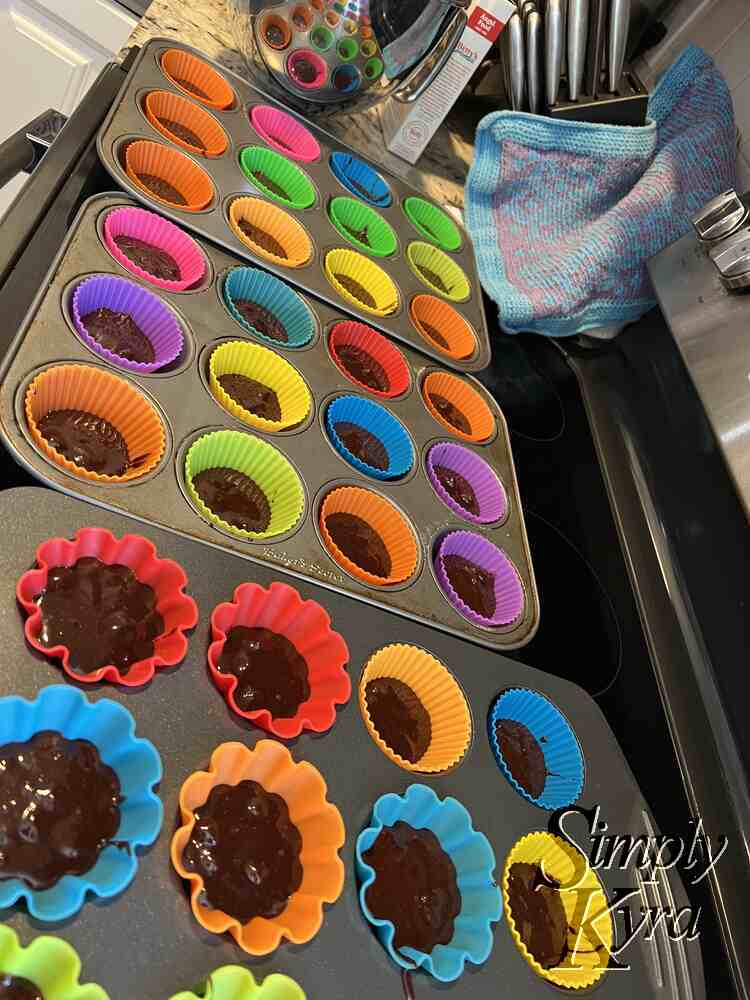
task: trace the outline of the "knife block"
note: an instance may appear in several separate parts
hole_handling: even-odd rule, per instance
[[[545,112],[551,117],[558,119],[571,120],[610,125],[643,126],[646,120],[649,94],[643,83],[632,69],[626,68],[622,73],[616,93],[605,92],[604,74],[602,77],[602,90],[597,97],[581,94],[578,100],[574,102],[569,99],[568,84],[566,78],[562,78],[557,103]]]

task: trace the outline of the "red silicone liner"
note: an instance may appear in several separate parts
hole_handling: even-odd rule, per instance
[[[17,583],[16,596],[28,616],[25,625],[25,638],[34,648],[48,657],[60,659],[65,673],[72,678],[83,683],[92,683],[105,680],[131,687],[143,685],[150,681],[158,668],[177,665],[187,653],[187,639],[183,631],[195,627],[198,617],[196,602],[182,591],[188,580],[181,566],[169,559],[160,559],[152,542],[141,536],[128,534],[118,539],[108,530],[97,528],[81,528],[73,539],[53,538],[40,543],[36,553],[37,568],[27,571]],[[91,673],[79,674],[71,667],[69,650],[64,646],[45,647],[39,640],[41,629],[41,612],[34,599],[47,585],[49,569],[58,566],[71,566],[82,557],[95,557],[107,565],[120,564],[130,567],[139,581],[152,587],[157,597],[157,609],[164,621],[165,631],[155,640],[153,657],[135,662],[123,676],[116,665],[107,665]]]
[[[235,589],[232,602],[219,604],[211,615],[212,641],[208,651],[208,664],[214,684],[222,693],[231,709],[238,715],[282,739],[294,739],[304,730],[321,733],[331,728],[336,718],[336,705],[344,705],[351,696],[351,683],[345,667],[349,659],[348,647],[341,635],[331,629],[329,616],[321,605],[311,600],[303,601],[296,589],[275,581],[267,590],[254,583],[243,583]],[[311,695],[292,718],[274,719],[267,709],[245,712],[236,705],[233,695],[238,683],[235,675],[218,672],[217,665],[229,631],[234,626],[261,627],[282,635],[290,640],[307,664]]]
[[[374,396],[385,398],[394,398],[406,392],[410,384],[410,369],[400,350],[382,335],[366,324],[352,321],[338,322],[333,328],[329,336],[329,349],[334,362],[339,369],[351,382]],[[352,345],[358,347],[381,364],[385,371],[390,385],[388,391],[376,390],[358,380],[350,373],[337,352],[342,345]]]

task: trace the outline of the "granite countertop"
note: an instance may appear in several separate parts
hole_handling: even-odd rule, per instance
[[[364,112],[327,118],[322,124],[328,130],[369,159],[378,163],[440,203],[462,212],[464,181],[473,155],[472,134],[461,134],[461,122],[450,116],[440,128],[417,164],[413,166],[385,151],[377,107]],[[167,36],[193,46],[241,76],[248,77],[244,60],[234,44],[231,28],[231,14],[225,0],[154,0],[126,43],[126,49],[133,45],[142,45],[152,37]]]

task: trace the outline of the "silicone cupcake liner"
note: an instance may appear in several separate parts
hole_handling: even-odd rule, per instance
[[[484,537],[469,531],[454,531],[444,536],[438,547],[435,559],[435,569],[439,585],[450,602],[462,615],[474,624],[493,627],[509,625],[517,620],[523,612],[525,601],[523,587],[516,569],[501,549]],[[494,575],[495,613],[488,619],[469,608],[458,595],[449,580],[443,560],[449,555],[460,556]]]
[[[456,303],[467,300],[470,295],[470,284],[464,271],[457,263],[434,245],[422,242],[412,242],[407,249],[407,259],[417,277],[432,290]],[[441,282],[443,287],[431,278],[423,269],[429,270]]]
[[[184,347],[184,334],[175,316],[156,295],[129,280],[111,275],[97,275],[81,281],[75,288],[71,303],[72,318],[79,336],[94,352],[112,364],[129,371],[145,374],[164,368],[179,356]],[[153,362],[138,362],[127,359],[106,348],[90,335],[82,321],[83,317],[102,308],[129,315],[152,345],[155,357]]]
[[[562,713],[545,696],[533,691],[518,688],[505,691],[494,703],[489,714],[488,729],[490,742],[497,764],[518,793],[528,800],[546,810],[554,811],[574,803],[580,797],[584,780],[584,762],[580,746],[570,725]],[[503,720],[512,720],[525,726],[536,740],[544,756],[547,776],[542,794],[537,798],[533,797],[516,781],[503,756],[495,731],[496,724]]]
[[[337,54],[342,61],[348,62],[356,58],[359,52],[359,45],[354,39],[345,37],[339,40],[336,50]]]
[[[251,124],[258,134],[276,151],[292,159],[304,162],[313,162],[319,159],[321,152],[319,144],[311,132],[295,118],[285,112],[267,105],[256,105],[250,113]],[[329,31],[321,26],[320,31]]]
[[[83,528],[77,532],[74,539],[51,538],[40,544],[36,553],[36,568],[28,571],[21,577],[16,586],[17,599],[28,616],[25,623],[25,636],[30,645],[48,657],[59,658],[66,674],[78,682],[91,683],[104,680],[128,686],[139,686],[151,681],[157,668],[175,665],[182,661],[187,651],[185,631],[197,625],[198,613],[195,601],[183,592],[188,580],[183,569],[173,560],[159,558],[153,544],[146,538],[129,534],[118,539],[107,530],[98,528]],[[116,665],[106,665],[92,673],[78,673],[70,663],[70,652],[64,645],[46,646],[40,641],[43,617],[35,599],[47,587],[49,570],[56,566],[72,566],[83,557],[93,557],[108,565],[126,565],[133,571],[137,579],[154,590],[157,601],[156,607],[164,622],[164,630],[154,641],[154,653],[148,659],[137,661],[123,674]]]
[[[377,45],[374,40],[368,39],[362,43],[360,47],[363,57],[368,58],[374,56],[377,51]],[[361,32],[364,38],[364,32],[362,29]],[[368,27],[367,31],[372,31]]]
[[[453,435],[464,440],[480,443],[488,440],[496,430],[495,418],[489,406],[480,393],[472,386],[458,377],[446,372],[430,372],[422,384],[422,396],[428,410],[437,421]],[[467,433],[460,430],[443,417],[436,408],[431,398],[432,395],[440,396],[455,406],[469,422],[471,432]]]
[[[386,182],[370,165],[346,152],[340,151],[331,154],[330,161],[331,170],[342,185],[358,198],[376,207],[388,207],[392,202],[392,195]]]
[[[243,341],[232,341],[221,345],[212,351],[209,363],[209,375],[211,391],[219,403],[234,416],[250,426],[269,433],[277,432],[298,425],[306,419],[310,412],[312,404],[312,397],[303,378],[293,366],[269,349]],[[249,411],[233,398],[220,384],[220,376],[229,374],[239,374],[250,378],[275,391],[281,411],[281,418],[277,421],[267,419]]]
[[[156,467],[164,454],[166,438],[163,424],[155,409],[142,394],[122,378],[103,370],[80,364],[55,365],[43,371],[33,379],[26,392],[24,407],[28,429],[35,443],[47,458],[70,473],[93,482],[111,484],[128,482],[145,475]],[[123,474],[115,476],[103,475],[84,468],[67,459],[44,438],[37,423],[50,412],[63,409],[79,409],[108,421],[121,433],[127,445],[130,464]]]
[[[332,87],[343,94],[350,94],[358,88],[361,82],[361,76],[358,69],[354,66],[350,64],[339,65],[333,72],[332,77]]]
[[[203,516],[212,523],[236,536],[252,540],[264,540],[287,532],[297,524],[304,510],[304,491],[298,475],[287,459],[274,447],[261,439],[239,431],[222,430],[203,435],[192,444],[185,458],[185,482],[192,501]],[[264,531],[253,532],[231,526],[212,511],[199,496],[192,479],[203,470],[225,467],[241,472],[253,480],[264,494],[269,504],[271,516],[270,523]]]
[[[50,936],[36,937],[27,947],[22,947],[14,930],[7,925],[0,925],[0,975],[23,977],[33,983],[46,1000],[109,1000],[102,987],[92,983],[83,985],[79,981],[81,963],[77,952],[63,939]]]
[[[385,337],[367,325],[352,321],[343,321],[336,324],[332,329],[329,336],[329,347],[333,360],[341,372],[356,385],[369,393],[382,398],[394,398],[400,396],[408,390],[410,383],[410,369],[401,351]],[[345,345],[350,345],[361,349],[382,366],[388,378],[389,388],[386,392],[374,389],[357,380],[347,369],[338,352]]]
[[[450,796],[441,800],[430,787],[413,783],[402,796],[391,793],[382,796],[374,803],[371,824],[356,838],[355,867],[360,884],[359,899],[363,914],[394,961],[404,969],[422,968],[441,982],[452,982],[461,975],[467,961],[479,966],[488,959],[493,945],[492,925],[502,916],[502,896],[494,880],[495,856],[487,838],[473,828],[470,815],[461,803]],[[446,945],[438,945],[428,954],[406,946],[397,951],[393,945],[395,930],[393,922],[376,918],[370,911],[366,901],[367,889],[376,879],[376,872],[363,859],[383,828],[392,826],[400,820],[417,829],[428,829],[433,832],[455,866],[461,899],[461,910],[455,922],[454,938]]]
[[[347,645],[340,634],[332,630],[329,615],[316,601],[303,601],[297,590],[283,583],[273,582],[267,590],[253,583],[245,583],[235,589],[232,602],[218,605],[211,615],[212,642],[208,651],[208,662],[213,681],[235,713],[281,739],[294,739],[304,730],[321,733],[330,729],[336,720],[336,705],[344,705],[351,697],[351,684],[345,668],[349,658]],[[235,675],[219,672],[217,667],[229,630],[236,626],[267,629],[288,639],[307,664],[310,696],[291,718],[274,718],[268,709],[247,712],[240,709],[235,702],[234,693],[238,683]]]
[[[40,731],[53,730],[70,740],[81,739],[90,741],[97,747],[102,761],[116,772],[121,785],[120,826],[112,842],[103,849],[93,867],[81,876],[64,875],[53,887],[43,890],[34,890],[18,877],[0,881],[0,908],[8,908],[23,898],[32,917],[47,922],[64,920],[74,915],[82,906],[87,893],[102,898],[111,898],[123,891],[133,880],[138,866],[137,848],[147,846],[154,842],[161,828],[164,809],[154,790],[163,776],[159,753],[148,740],[135,737],[135,723],[131,713],[114,701],[104,698],[92,703],[77,689],[62,684],[45,687],[32,703],[14,695],[0,699],[0,731],[5,742],[24,742]]]
[[[185,51],[178,49],[169,49],[161,56],[161,67],[166,76],[181,90],[194,99],[210,107],[222,110],[230,108],[234,101],[234,94],[232,88],[220,74],[204,61]],[[201,92],[190,89],[190,85],[196,88]],[[200,92],[206,95],[202,97]]]
[[[531,967],[540,977],[558,986],[571,989],[581,989],[594,985],[605,972],[613,942],[613,929],[604,888],[596,873],[591,870],[585,857],[567,842],[546,832],[534,832],[528,834],[515,843],[506,860],[502,877],[502,891],[509,929],[518,949]],[[508,891],[510,868],[515,863],[529,863],[541,866],[546,877],[560,882],[560,899],[567,917],[571,950],[560,965],[546,969],[532,956],[522,941],[514,918]],[[592,928],[594,940],[586,933],[585,928]],[[585,918],[585,926],[580,922]]]
[[[125,154],[126,171],[130,180],[152,200],[188,212],[195,212],[204,209],[211,201],[214,195],[214,186],[208,174],[179,150],[149,140],[135,140],[126,147]],[[168,183],[179,192],[186,203],[181,204],[156,194],[140,179],[140,175],[152,175]]]
[[[443,250],[453,252],[460,249],[462,241],[460,232],[455,224],[449,216],[435,205],[419,197],[412,196],[405,199],[403,209],[408,219],[423,237],[435,244]]]
[[[122,207],[107,213],[103,228],[105,245],[114,258],[128,271],[158,287],[168,291],[181,292],[200,282],[206,272],[206,260],[195,241],[178,227],[169,221],[147,210],[133,207]],[[115,239],[122,236],[129,236],[169,253],[180,268],[180,280],[168,280],[156,277],[132,261],[115,243]]]
[[[334,41],[334,36],[332,31],[324,25],[317,25],[310,34],[310,39],[311,43],[316,50],[320,52],[325,52],[330,49]]]
[[[172,996],[169,1000],[306,1000],[304,992],[296,982],[285,975],[274,973],[268,976],[262,982],[257,983],[252,973],[242,966],[227,965],[213,971],[206,982],[199,987],[196,993],[189,991],[183,991]]]
[[[146,116],[151,124],[170,141],[194,154],[210,157],[221,156],[228,149],[228,139],[224,130],[206,110],[187,98],[165,91],[152,91],[146,96],[145,105]],[[196,145],[184,139],[170,129],[162,120],[174,122],[187,128],[197,136],[202,145]]]
[[[263,739],[251,750],[239,743],[225,743],[214,749],[208,772],[198,771],[191,775],[182,786],[179,799],[182,825],[174,834],[171,844],[172,864],[181,877],[190,881],[191,908],[196,920],[205,929],[216,934],[228,931],[243,950],[252,955],[265,955],[276,949],[284,938],[295,944],[307,943],[319,932],[323,919],[323,903],[334,903],[342,892],[344,881],[344,868],[338,853],[345,841],[345,827],[339,810],[326,799],[326,784],[320,772],[308,762],[295,762],[288,750],[280,743]],[[291,821],[298,829],[302,838],[301,862],[303,869],[302,884],[279,915],[271,919],[257,917],[245,924],[219,910],[201,906],[199,898],[203,890],[203,878],[183,868],[182,855],[195,823],[194,811],[204,804],[213,787],[222,784],[235,785],[246,778],[258,782],[268,792],[281,795],[287,804]]]
[[[291,27],[286,19],[276,14],[271,14],[262,19],[261,26],[261,35],[265,43],[270,47],[278,51],[282,51],[287,48],[291,40]],[[281,34],[277,36],[276,32]]]
[[[284,156],[272,150],[257,146],[251,146],[242,150],[239,160],[244,175],[267,197],[279,202],[284,206],[298,210],[309,208],[315,201],[316,195],[314,186],[304,172]],[[262,180],[263,175],[286,193],[284,198]]]
[[[434,490],[447,507],[462,518],[475,524],[486,524],[503,521],[508,511],[507,495],[497,475],[488,463],[475,453],[460,445],[445,442],[441,442],[432,446],[428,453],[426,463],[428,477]],[[454,500],[452,496],[446,491],[435,472],[437,466],[450,468],[467,480],[474,492],[479,508],[479,514],[475,515]]]
[[[360,472],[377,479],[388,480],[400,478],[410,471],[414,462],[414,451],[408,433],[400,422],[378,403],[356,396],[339,396],[327,406],[325,421],[328,436],[341,457]],[[384,471],[362,461],[347,448],[336,431],[336,425],[341,422],[353,423],[374,435],[384,447],[388,456],[388,466]]]
[[[418,550],[414,532],[406,519],[393,504],[368,489],[357,487],[340,487],[327,494],[320,508],[319,525],[324,544],[336,562],[357,579],[374,586],[384,586],[401,583],[409,578],[415,571],[418,560]],[[340,550],[331,537],[326,526],[326,518],[335,513],[348,513],[361,518],[375,530],[382,540],[391,558],[391,568],[389,576],[385,578],[379,577],[363,569],[351,560]]]
[[[313,19],[312,11],[308,8],[306,4],[302,3],[297,5],[291,10],[290,19],[293,28],[298,31],[305,32],[311,27]]]
[[[337,248],[328,252],[325,258],[325,274],[331,284],[345,301],[352,303],[360,309],[378,316],[390,315],[399,308],[399,295],[397,287],[386,271],[369,259],[356,251]],[[350,278],[358,283],[375,303],[371,304],[350,291],[342,281],[341,277]]]
[[[374,210],[360,201],[346,197],[336,197],[329,203],[328,210],[331,221],[340,234],[359,249],[379,257],[391,256],[397,250],[397,241],[395,233],[391,226]],[[368,242],[359,238],[358,234],[363,234]]]
[[[336,27],[339,23],[340,19],[339,14],[332,10],[328,10],[325,15],[326,23],[332,27]]]
[[[369,81],[374,81],[381,77],[384,71],[384,62],[378,57],[373,57],[368,60],[364,67],[364,76]]]
[[[248,267],[235,267],[226,277],[223,287],[224,300],[234,318],[255,336],[277,348],[287,349],[304,347],[312,340],[316,327],[314,316],[301,297],[280,279],[256,268]],[[266,336],[250,324],[237,309],[235,303],[241,300],[250,301],[268,310],[284,327],[288,338],[285,343]]]
[[[229,219],[232,230],[240,241],[247,246],[258,256],[284,267],[294,268],[304,266],[312,257],[313,245],[303,226],[298,221],[281,208],[257,198],[245,197],[233,200],[229,209]],[[243,232],[239,226],[239,221],[246,221],[273,237],[282,247],[286,256],[282,257],[262,247]]]
[[[463,757],[469,745],[472,729],[470,712],[464,694],[452,674],[441,662],[419,647],[405,644],[394,644],[382,648],[370,657],[361,676],[359,687],[359,706],[369,733],[382,752],[397,765],[407,771],[426,773],[439,773],[454,767]],[[429,715],[431,723],[431,740],[423,756],[416,762],[410,762],[391,749],[381,737],[372,721],[367,707],[366,688],[368,683],[382,677],[396,679],[407,685],[417,696]]]
[[[324,59],[317,53],[311,49],[304,48],[293,51],[288,58],[286,65],[287,73],[297,86],[306,90],[314,90],[323,86],[327,76],[328,68]],[[312,80],[304,79],[300,74],[300,63],[314,67],[316,75]]]
[[[474,354],[478,346],[476,337],[468,321],[448,303],[431,295],[421,294],[414,297],[410,304],[409,312],[412,323],[428,344],[447,356],[457,360],[469,358]]]

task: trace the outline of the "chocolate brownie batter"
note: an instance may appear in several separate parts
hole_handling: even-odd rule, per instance
[[[124,474],[130,463],[127,445],[121,433],[106,420],[85,411],[68,409],[51,411],[38,422],[38,429],[49,444],[69,460],[86,469],[103,475],[118,476]]]
[[[430,716],[415,692],[405,682],[389,677],[380,677],[367,683],[365,689],[365,700],[370,717],[377,732],[389,748],[410,763],[417,763],[424,755],[430,745],[432,729]]]
[[[288,638],[265,628],[236,626],[229,630],[217,667],[219,672],[233,675],[239,680],[234,692],[234,700],[242,711],[254,711],[267,708],[274,718],[292,718],[310,695],[310,686],[306,661]]]
[[[292,15],[292,22],[297,30],[305,30],[308,25],[308,20],[303,11],[295,11]]]
[[[244,924],[258,916],[272,919],[284,910],[291,895],[298,890],[302,882],[303,868],[300,859],[302,836],[290,819],[287,804],[281,796],[268,792],[257,782],[247,779],[233,786],[222,784],[213,788],[204,804],[195,810],[195,825],[183,852],[182,860],[185,869],[200,875],[205,883],[200,904],[227,913]]]
[[[494,589],[495,578],[494,574],[459,555],[453,554],[443,556],[443,562],[447,576],[453,588],[463,602],[477,614],[489,620],[494,615],[496,608],[496,601]]]
[[[155,359],[155,351],[152,343],[129,314],[120,312],[105,307],[101,307],[81,317],[81,323],[91,337],[106,349],[127,360],[142,363],[152,363]]]
[[[444,294],[448,294],[450,290],[439,275],[431,269],[423,265],[418,265],[418,269],[426,281]]]
[[[540,867],[535,864],[518,862],[511,865],[508,880],[508,895],[511,914],[517,930],[525,946],[542,967],[547,969],[556,967],[563,961],[567,953],[568,922],[559,892],[559,883],[545,877]]]
[[[5,973],[0,972],[0,1000],[44,1000],[43,995],[36,985],[26,978]]]
[[[331,538],[339,550],[349,559],[363,570],[381,578],[387,578],[391,570],[391,558],[383,540],[374,529],[358,516],[344,512],[329,514],[325,520],[326,527]]]
[[[210,100],[209,95],[203,90],[195,84],[186,80],[187,79],[173,77],[174,80],[179,86],[193,94],[205,100]]]
[[[449,423],[455,428],[465,434],[471,434],[471,426],[468,420],[460,410],[450,401],[446,398],[438,394],[432,393],[428,393],[429,399],[439,414]]]
[[[249,477],[235,469],[223,467],[204,470],[193,477],[193,484],[199,496],[211,511],[231,526],[247,531],[256,532],[263,532],[270,525],[271,513],[267,498],[258,485]]]
[[[456,869],[450,857],[443,849],[434,833],[428,829],[415,829],[402,821],[397,821],[393,826],[383,828],[371,848],[362,855],[364,861],[375,870],[376,878],[366,890],[365,899],[370,912],[377,918],[391,921],[395,928],[393,948],[410,947],[428,954],[439,944],[447,945],[453,937],[455,920],[461,910],[462,900],[457,884]]]
[[[249,300],[238,299],[234,301],[234,306],[246,321],[250,325],[261,334],[273,340],[284,343],[288,343],[288,333],[279,319],[266,308]]]
[[[349,184],[354,187],[356,191],[360,193],[365,199],[373,201],[380,201],[383,199],[377,199],[369,189],[351,177],[347,177]]]
[[[356,424],[346,421],[342,421],[334,424],[334,429],[340,440],[349,452],[370,467],[383,471],[387,470],[389,465],[389,458],[387,450],[379,439],[372,433]]]
[[[264,33],[266,41],[271,47],[279,49],[284,47],[286,39],[285,33],[279,25],[273,23],[266,26]]]
[[[114,837],[120,825],[120,784],[116,773],[102,762],[96,746],[87,740],[68,740],[56,731],[40,731],[27,741],[8,743],[0,747],[0,830],[0,879],[19,878],[35,890],[51,888],[66,874],[81,875],[93,867],[103,849]]]
[[[341,286],[347,290],[355,299],[369,308],[374,308],[376,305],[376,301],[372,295],[366,290],[362,284],[347,274],[341,273],[335,273],[334,276]]]
[[[140,182],[157,197],[175,205],[182,206],[187,205],[187,201],[184,197],[173,185],[156,175],[143,173],[136,174]]]
[[[114,237],[114,243],[129,260],[150,274],[162,280],[173,281],[179,280],[181,276],[179,266],[174,258],[167,252],[132,236],[122,234]]]
[[[446,350],[450,350],[450,345],[446,338],[441,334],[435,326],[422,320],[421,319],[420,324],[425,335]]]
[[[304,84],[311,84],[318,78],[319,74],[318,69],[314,63],[308,59],[303,57],[294,61],[292,69],[292,76]]]
[[[260,185],[282,200],[286,201],[290,200],[289,194],[278,184],[265,173],[259,169],[251,172],[251,176]]]
[[[504,760],[514,779],[534,798],[538,798],[543,792],[548,774],[544,754],[541,746],[526,726],[514,720],[502,719],[495,724],[495,734]]]
[[[368,229],[366,225],[357,231],[353,228],[342,224],[344,229],[348,232],[353,239],[356,240],[361,244],[367,247],[371,247],[371,244],[368,233]]]
[[[293,151],[293,147],[282,138],[274,134],[268,133],[268,139],[274,142],[278,145],[290,151]]]
[[[158,120],[163,127],[174,136],[180,139],[184,142],[205,152],[205,144],[197,134],[186,126],[176,121],[159,116]]]
[[[388,392],[390,388],[390,382],[387,374],[383,366],[362,348],[351,344],[342,344],[336,348],[336,356],[350,375],[360,383],[380,392]]]
[[[237,225],[243,233],[249,240],[267,252],[279,258],[284,260],[288,259],[288,255],[285,249],[277,239],[264,230],[246,220],[243,219],[238,221]]]
[[[478,517],[480,508],[473,488],[466,478],[454,470],[445,466],[436,465],[433,470],[436,477],[449,496],[465,510]]]
[[[218,377],[218,381],[222,388],[238,403],[251,413],[270,421],[281,421],[281,409],[277,395],[274,390],[251,378],[240,374],[229,373]]]

